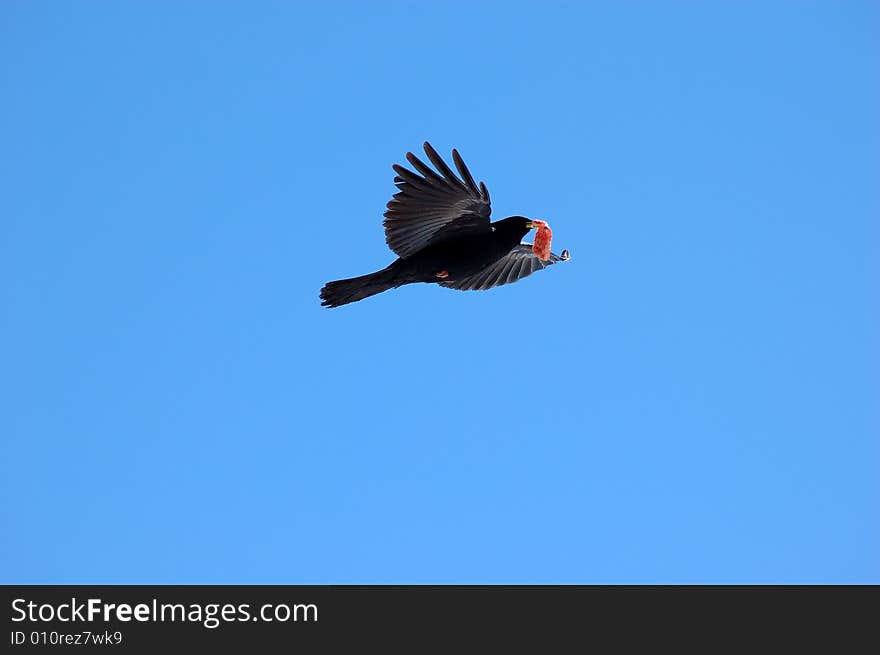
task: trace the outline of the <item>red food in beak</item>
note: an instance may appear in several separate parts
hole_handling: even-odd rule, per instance
[[[531,222],[537,226],[537,230],[532,248],[533,253],[539,257],[543,261],[549,260],[551,255],[551,251],[552,231],[547,223],[541,220],[534,220]]]

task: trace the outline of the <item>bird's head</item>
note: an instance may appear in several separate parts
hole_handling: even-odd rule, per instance
[[[534,241],[533,247],[533,251],[541,260],[546,261],[550,259],[551,254],[550,249],[551,245],[552,233],[547,222],[539,219],[531,219],[521,216],[512,216],[497,223],[498,228],[513,235],[519,240],[526,235],[529,231],[533,229],[537,230]]]
[[[529,231],[538,227],[545,222],[521,216],[512,216],[493,223],[494,228],[505,233],[515,234],[518,239],[524,237]]]
[[[532,219],[521,216],[512,216],[492,224],[493,231],[501,233],[503,239],[518,243],[532,228],[537,230],[532,248],[533,252],[543,261],[548,261],[551,256],[551,246],[552,232],[547,222],[539,219]]]

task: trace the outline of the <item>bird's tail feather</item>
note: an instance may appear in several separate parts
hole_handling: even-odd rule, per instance
[[[355,302],[398,286],[403,283],[396,280],[395,271],[390,267],[367,275],[334,281],[326,283],[320,292],[322,306],[336,307],[353,302]]]

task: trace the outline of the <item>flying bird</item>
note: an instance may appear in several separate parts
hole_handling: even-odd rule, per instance
[[[491,205],[488,189],[482,181],[478,186],[457,150],[452,150],[457,177],[429,143],[425,141],[424,149],[436,172],[409,151],[405,155],[415,172],[397,164],[391,166],[396,174],[394,181],[399,190],[388,203],[383,223],[387,245],[399,257],[386,268],[368,275],[328,282],[320,291],[322,306],[337,307],[407,284],[422,282],[460,290],[483,290],[514,282],[556,263],[571,258],[566,249],[559,256],[550,252],[551,232],[546,222],[515,215],[490,223]],[[537,229],[535,244],[525,243],[521,240],[531,229]]]

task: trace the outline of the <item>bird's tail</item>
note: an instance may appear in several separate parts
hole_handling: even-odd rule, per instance
[[[354,302],[399,286],[404,282],[396,280],[396,273],[392,265],[382,270],[367,275],[334,281],[326,283],[320,292],[322,306],[335,307]]]

